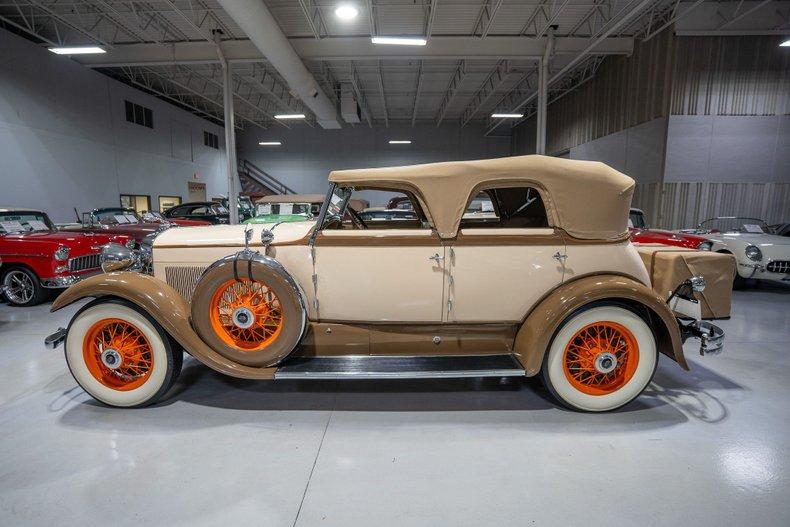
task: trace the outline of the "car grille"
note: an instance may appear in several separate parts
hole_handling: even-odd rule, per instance
[[[197,282],[206,267],[190,266],[169,266],[165,268],[165,274],[166,282],[178,292],[183,298],[187,300],[191,299],[193,293]]]
[[[100,254],[97,253],[73,258],[69,260],[69,271],[73,272],[77,272],[85,270],[99,268],[101,263],[100,258]]]
[[[766,267],[769,272],[780,273],[790,273],[790,260],[778,260],[776,261],[772,261],[768,263]]]

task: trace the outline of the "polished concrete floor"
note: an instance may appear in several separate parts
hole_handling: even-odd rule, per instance
[[[223,377],[189,359],[179,383],[165,402],[142,410],[113,410],[94,403],[71,379],[61,353],[44,350],[43,336],[65,323],[76,308],[49,315],[47,305],[22,310],[0,304],[0,525],[219,525],[236,526],[567,525],[748,525],[790,525],[790,287],[762,288],[734,293],[734,317],[722,323],[727,333],[726,351],[722,356],[700,358],[689,344],[692,372],[684,372],[669,360],[662,360],[653,383],[642,397],[621,411],[602,415],[577,414],[555,407],[537,380],[494,380],[311,382],[249,382]]]

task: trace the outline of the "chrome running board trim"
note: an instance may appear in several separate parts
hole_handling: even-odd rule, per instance
[[[275,379],[404,379],[427,378],[495,377],[524,376],[525,370],[512,355],[461,356],[359,356],[321,357],[296,357],[286,360],[275,373]]]

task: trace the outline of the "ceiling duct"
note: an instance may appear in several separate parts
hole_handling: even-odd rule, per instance
[[[297,54],[262,0],[217,0],[224,10],[247,35],[250,40],[287,82],[293,94],[299,97],[303,102],[315,115],[319,125],[326,129],[336,129],[342,126],[338,118],[335,106],[323,91]]]
[[[345,122],[350,123],[357,124],[361,122],[361,109],[358,103],[353,87],[351,83],[342,83],[340,86],[340,106],[341,116]]]

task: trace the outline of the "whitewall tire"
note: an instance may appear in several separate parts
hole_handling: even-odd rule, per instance
[[[541,371],[544,383],[555,398],[572,409],[594,412],[609,411],[627,404],[639,395],[651,381],[657,365],[657,349],[655,337],[651,329],[641,317],[629,309],[616,305],[602,305],[579,311],[569,317],[556,333],[549,346]]]
[[[74,378],[87,393],[99,401],[111,406],[122,407],[137,407],[152,404],[162,396],[175,381],[181,370],[182,352],[179,348],[174,354],[169,337],[153,319],[128,303],[118,300],[98,300],[86,306],[75,315],[69,326],[66,340],[65,353],[68,366]]]

